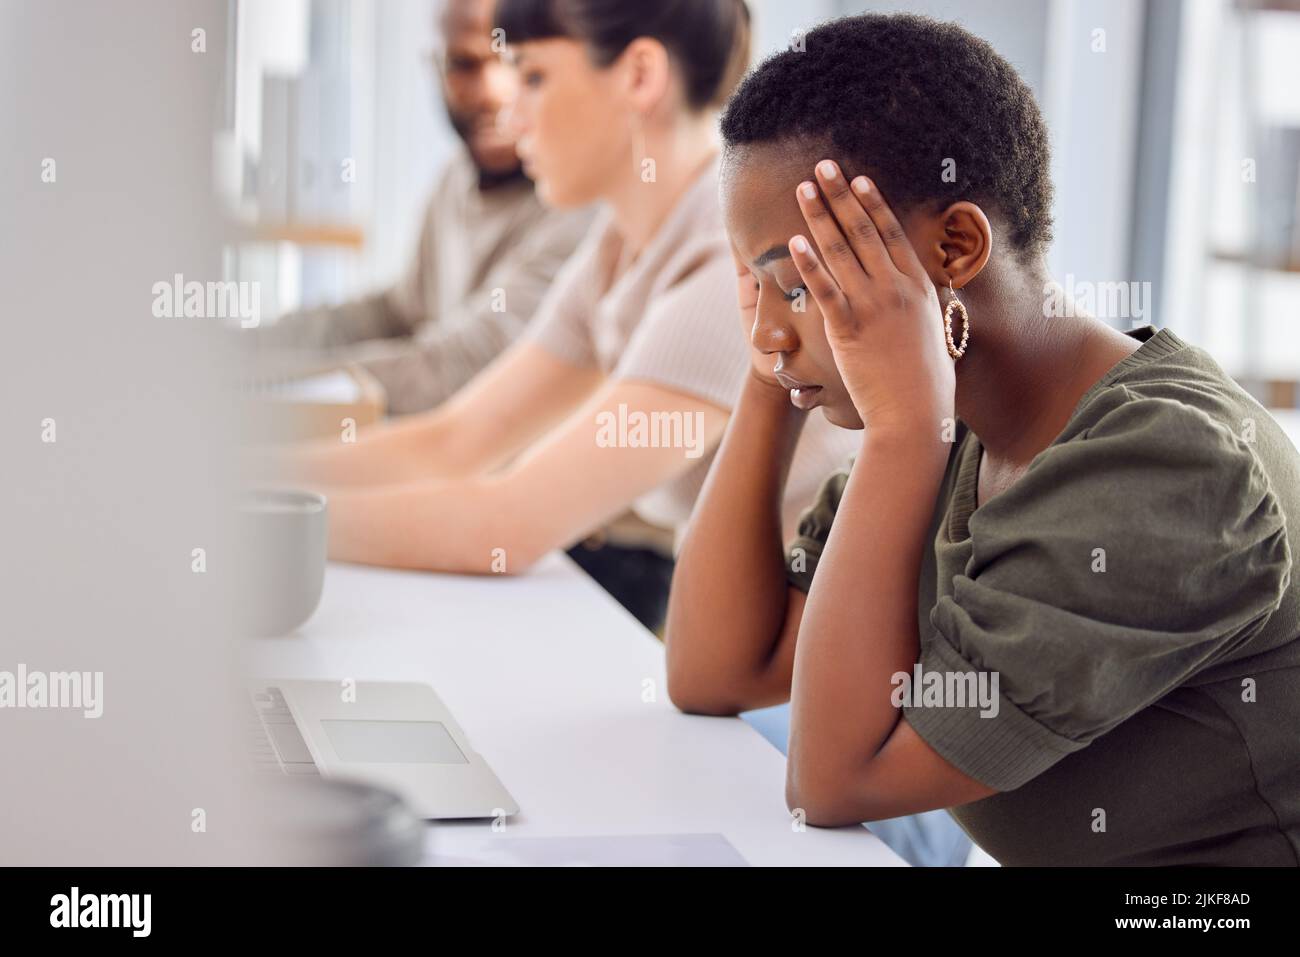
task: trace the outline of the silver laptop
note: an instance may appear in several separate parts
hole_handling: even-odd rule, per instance
[[[278,773],[356,779],[386,787],[400,795],[416,813],[427,819],[460,819],[510,816],[519,812],[517,804],[482,758],[469,747],[466,737],[432,688],[425,684],[400,682],[357,682],[347,701],[339,682],[298,680],[263,680],[251,689],[254,761],[258,769]]]

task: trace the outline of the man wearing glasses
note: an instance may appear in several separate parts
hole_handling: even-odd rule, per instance
[[[590,220],[589,212],[553,212],[541,206],[515,152],[514,143],[496,121],[512,94],[513,74],[500,59],[492,37],[492,0],[444,0],[439,11],[439,45],[432,56],[451,123],[463,144],[438,179],[423,220],[416,255],[396,286],[340,305],[293,313],[259,332],[260,345],[265,349],[291,348],[361,365],[385,388],[388,412],[402,414],[428,410],[456,391],[511,343],[532,315],[557,270],[574,249]]]

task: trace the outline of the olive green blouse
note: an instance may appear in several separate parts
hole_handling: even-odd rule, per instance
[[[973,839],[1003,864],[1300,864],[1300,581],[1291,572],[1300,537],[1300,455],[1266,411],[1222,371],[1209,355],[1169,332],[1148,326],[1128,333],[1143,343],[1084,394],[1064,430],[1013,485],[977,509],[976,489],[982,451],[978,438],[960,423],[932,523],[918,587],[921,672],[971,673],[997,676],[996,708],[956,700],[911,700],[902,714],[932,747],[963,772],[1002,793],[949,811]],[[791,584],[808,590],[848,475],[832,475],[801,523],[787,561]]]

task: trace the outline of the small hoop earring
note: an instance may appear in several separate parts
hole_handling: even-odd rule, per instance
[[[951,297],[944,311],[944,323],[946,344],[949,355],[955,360],[961,358],[965,353],[969,338],[970,324],[969,317],[966,306],[957,298],[950,279],[949,288]],[[962,321],[962,331],[960,347],[954,344],[952,326],[952,317],[954,310],[960,310]]]

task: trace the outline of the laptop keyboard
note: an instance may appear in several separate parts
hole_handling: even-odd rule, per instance
[[[251,757],[256,771],[296,775],[319,775],[319,771],[288,707],[279,688],[268,687],[251,693],[250,736]]]

